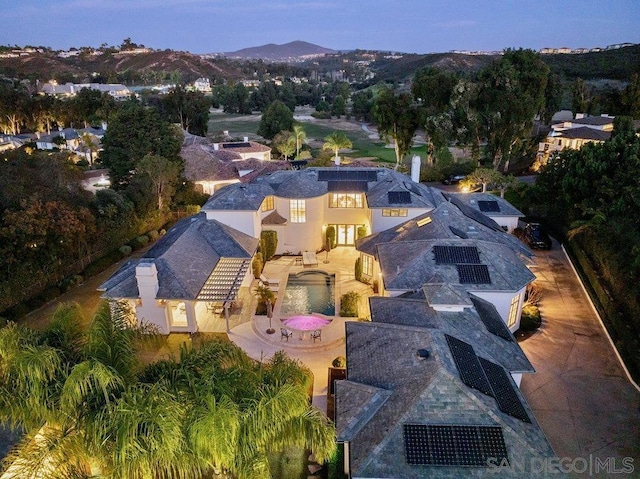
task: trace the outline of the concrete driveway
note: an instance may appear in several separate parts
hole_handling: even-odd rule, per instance
[[[524,375],[521,387],[537,419],[559,458],[585,458],[595,468],[596,457],[605,462],[610,457],[604,473],[595,474],[595,469],[591,469],[575,477],[587,477],[591,471],[596,477],[640,477],[640,393],[627,377],[605,332],[566,256],[560,246],[554,241],[552,250],[537,253],[537,268],[533,269],[543,293],[540,309],[544,324],[535,334],[519,343],[536,369],[536,374]],[[623,471],[623,458],[633,458],[632,471],[627,468]]]

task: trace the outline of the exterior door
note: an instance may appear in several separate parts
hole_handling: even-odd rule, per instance
[[[336,225],[336,229],[337,235],[336,241],[338,246],[351,246],[355,244],[355,233],[356,225]]]

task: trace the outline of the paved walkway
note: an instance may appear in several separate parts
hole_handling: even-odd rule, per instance
[[[536,283],[544,290],[540,306],[543,324],[535,334],[520,343],[536,370],[535,374],[524,375],[521,388],[537,419],[559,457],[582,458],[597,457],[601,459],[615,458],[618,470],[622,467],[622,458],[633,457],[635,471],[631,474],[616,474],[615,477],[640,477],[640,393],[628,380],[602,327],[564,253],[555,241],[552,251],[537,253]]]

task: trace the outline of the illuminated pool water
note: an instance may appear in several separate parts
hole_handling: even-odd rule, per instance
[[[331,316],[335,315],[335,298],[334,294],[335,286],[335,275],[331,275],[321,271],[303,271],[297,274],[290,274],[288,279],[281,311],[282,316],[286,316],[316,312],[327,316]]]

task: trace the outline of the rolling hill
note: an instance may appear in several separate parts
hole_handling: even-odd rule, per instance
[[[307,59],[311,56],[317,56],[327,54],[337,53],[336,51],[310,43],[302,41],[294,41],[282,45],[272,44],[242,49],[234,52],[227,52],[223,55],[230,58],[245,59],[260,59],[270,61],[298,61]]]

